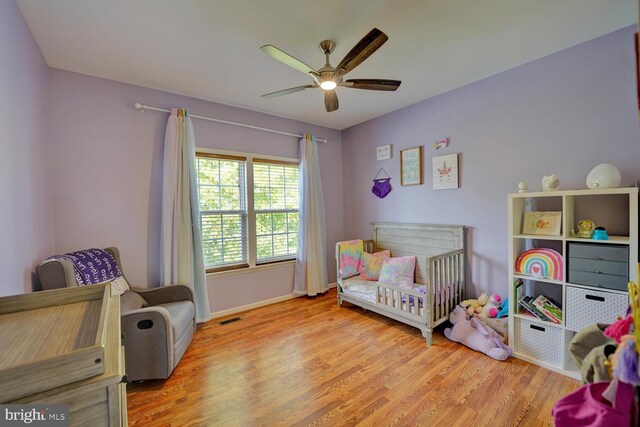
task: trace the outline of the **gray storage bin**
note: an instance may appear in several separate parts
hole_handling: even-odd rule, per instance
[[[629,247],[625,245],[620,245],[589,243],[577,243],[569,242],[568,247],[568,258],[567,281],[570,283],[609,289],[626,291],[628,282],[628,261]]]

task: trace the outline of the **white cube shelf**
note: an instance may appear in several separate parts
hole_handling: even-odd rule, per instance
[[[626,313],[629,298],[625,291],[605,289],[594,286],[573,284],[568,282],[569,275],[567,258],[569,242],[577,242],[594,245],[590,250],[596,251],[611,243],[628,247],[628,278],[635,281],[638,275],[638,188],[616,188],[600,190],[574,190],[509,194],[508,199],[508,214],[509,298],[511,311],[518,306],[513,284],[517,278],[525,279],[525,294],[533,297],[544,294],[558,300],[563,309],[563,321],[559,324],[543,321],[535,317],[521,314],[519,308],[510,316],[509,341],[516,356],[576,378],[579,374],[567,350],[570,342],[577,331],[594,323],[610,323]],[[541,279],[515,272],[515,261],[520,254],[529,248],[551,248],[561,253],[563,257],[562,280]],[[523,234],[523,228],[525,211],[550,211],[561,212],[561,231],[559,235],[548,236]],[[593,220],[598,226],[605,226],[610,234],[608,241],[576,238],[571,232],[579,221],[585,219]]]

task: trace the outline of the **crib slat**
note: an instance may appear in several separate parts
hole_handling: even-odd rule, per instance
[[[456,259],[456,280],[457,300],[457,304],[461,303],[463,299],[463,297],[461,287],[461,277],[460,273],[461,261],[461,256],[462,255],[458,254],[455,259]]]
[[[446,282],[444,288],[444,295],[443,295],[446,300],[446,308],[445,315],[449,313],[450,313],[450,304],[451,292],[446,291],[450,289],[451,279],[451,271],[450,258],[446,258],[445,260],[446,270]]]
[[[437,270],[438,274],[437,283],[437,295],[439,307],[439,312],[438,319],[442,318],[443,312],[441,295],[442,275],[442,266],[441,259],[437,259]]]
[[[439,307],[437,297],[437,262],[433,262],[433,276],[432,280],[433,296],[434,299],[432,303],[433,307],[433,313],[432,317],[434,321],[438,319],[439,315]]]
[[[450,260],[450,276],[449,293],[450,307],[450,311],[453,310],[456,304],[455,303],[455,256],[453,256]]]
[[[457,282],[458,284],[457,275],[457,255],[453,257],[452,268],[452,273],[453,273],[451,289],[452,295],[451,294],[452,302],[452,307],[458,304],[458,299]]]
[[[442,298],[442,293],[443,271],[442,258],[438,259],[438,298],[440,307],[439,318],[441,318],[444,314],[444,302]]]

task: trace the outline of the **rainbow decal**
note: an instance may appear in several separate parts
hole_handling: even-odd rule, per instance
[[[563,260],[562,255],[553,249],[541,248],[524,251],[517,259],[515,266],[516,272],[540,278],[546,278],[562,281]]]

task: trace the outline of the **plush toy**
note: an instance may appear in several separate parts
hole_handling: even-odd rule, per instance
[[[498,318],[502,318],[508,316],[509,312],[509,307],[508,298],[505,298],[505,299],[500,306],[499,312],[498,313],[496,317]]]
[[[476,312],[480,312],[482,310],[482,306],[479,304],[477,300],[469,299],[470,300],[465,300],[461,302],[461,305],[466,311],[469,316],[473,316]]]
[[[489,300],[487,293],[483,293],[476,299],[470,299],[462,301],[461,306],[467,310],[467,314],[472,317],[476,314],[480,314],[484,306]]]
[[[467,314],[471,317],[475,315],[479,315],[484,317],[495,318],[498,314],[502,299],[497,293],[490,296],[485,292],[480,295],[477,299],[470,299],[462,301],[461,306],[467,310]]]
[[[490,300],[490,298],[486,292],[483,292],[478,298],[477,300],[478,302],[481,306],[485,306]]]
[[[452,341],[461,343],[470,348],[483,353],[497,360],[505,360],[512,354],[512,350],[504,344],[497,333],[491,329],[486,327],[476,318],[469,319],[466,312],[465,308],[458,306],[451,312],[449,318],[450,322],[454,325],[453,328],[447,328],[444,332],[445,336]]]
[[[493,318],[497,317],[502,299],[498,294],[494,294],[489,297],[487,302],[483,306],[479,314],[481,316],[486,317]]]

